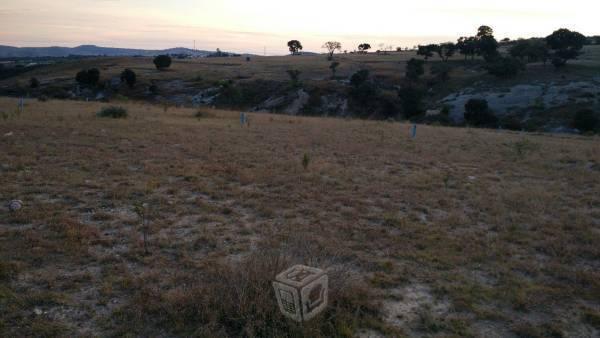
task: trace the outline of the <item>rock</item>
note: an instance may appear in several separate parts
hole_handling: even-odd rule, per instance
[[[43,314],[43,312],[40,308],[36,307],[33,311],[35,315],[39,316]]]
[[[299,114],[304,107],[308,102],[311,96],[302,89],[301,89],[296,92],[297,97],[284,111],[286,114],[295,115]]]
[[[7,132],[9,133],[5,133],[4,136],[4,137],[8,137],[13,136],[13,132]]]
[[[20,200],[12,200],[8,203],[8,207],[11,212],[15,212],[23,208],[23,202]]]

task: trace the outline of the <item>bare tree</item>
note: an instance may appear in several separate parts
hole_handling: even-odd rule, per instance
[[[328,50],[328,59],[333,59],[333,56],[336,50],[339,51],[341,51],[342,47],[341,43],[336,41],[328,41],[321,47]]]

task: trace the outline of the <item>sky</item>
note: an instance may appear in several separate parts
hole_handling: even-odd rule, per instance
[[[397,47],[411,47],[418,44],[449,41],[455,41],[459,36],[474,35],[478,27],[483,24],[493,27],[497,38],[539,37],[548,35],[558,28],[568,28],[586,35],[600,35],[600,0],[504,0],[500,1],[448,0],[305,0],[299,1],[277,0],[80,0],[0,0],[0,45],[23,46],[65,46],[72,47],[84,44],[93,44],[108,47],[159,49],[175,47],[193,48],[195,39],[197,49],[255,53],[272,55],[285,54],[287,41],[297,39],[301,41],[305,51],[323,52],[322,44],[329,40],[340,41],[345,50],[354,50],[359,43],[368,42],[376,49],[381,45]]]

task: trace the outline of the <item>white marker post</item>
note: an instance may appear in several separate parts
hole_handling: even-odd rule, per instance
[[[273,284],[278,304],[283,315],[298,322],[308,321],[316,316],[320,313],[327,307],[328,299],[328,276],[324,271],[319,269],[301,265],[297,265],[277,275]]]

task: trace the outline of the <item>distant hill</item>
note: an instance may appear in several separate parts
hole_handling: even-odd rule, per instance
[[[137,49],[117,48],[103,47],[92,45],[84,45],[72,48],[66,47],[18,47],[4,46],[0,45],[0,58],[46,57],[88,56],[154,56],[162,54],[184,54],[202,57],[214,52],[199,50],[195,50],[181,47],[162,50],[151,50]]]

